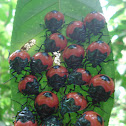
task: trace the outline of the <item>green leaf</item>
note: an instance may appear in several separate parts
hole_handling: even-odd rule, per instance
[[[11,45],[11,53],[17,50],[21,49],[22,46],[27,42],[32,39],[36,39],[36,45],[40,46],[40,45],[44,43],[45,38],[40,36],[45,35],[46,29],[40,27],[40,24],[44,24],[44,18],[47,13],[53,10],[57,10],[63,13],[65,17],[65,23],[67,24],[72,21],[78,20],[82,20],[87,14],[93,11],[97,11],[102,12],[99,1],[97,0],[66,0],[39,0],[35,1],[33,0],[29,0],[21,1],[23,0],[18,0],[15,17],[13,31]],[[16,101],[17,101],[17,102],[13,102],[14,106],[15,113],[16,115],[17,111],[21,110],[21,105],[17,103],[18,102],[22,104],[27,100],[19,93],[17,93],[18,89],[18,83],[16,83],[14,79],[11,81],[12,99]],[[113,106],[113,99],[109,98],[110,99],[106,102],[101,104],[102,111],[100,108],[95,108],[94,110],[100,114],[103,118],[105,121],[105,126],[108,126],[108,122],[110,117],[111,110]],[[105,64],[103,62],[102,65],[102,74],[105,74],[109,76],[114,79],[114,67],[113,62],[109,62]],[[35,50],[39,48],[34,45],[28,52],[29,52],[32,57],[36,52]],[[89,70],[93,76],[97,74],[97,70],[93,68],[89,68]],[[103,36],[101,40],[105,41],[107,44],[110,40],[109,36]],[[76,119],[77,118],[75,113],[72,113],[71,116],[72,122],[75,123]],[[83,93],[84,97],[87,94],[78,87],[76,87],[76,92],[77,92]],[[66,114],[64,119],[64,123],[68,123],[69,119],[68,115]],[[62,30],[62,34],[66,36],[66,28],[65,26]],[[62,96],[59,92],[57,96],[61,99],[64,95],[62,90],[61,88]],[[108,35],[108,31],[106,27],[103,31],[104,35]],[[99,38],[96,37],[92,37],[91,41],[95,41]],[[113,55],[112,54],[106,59],[113,59]],[[73,85],[69,85],[67,90],[74,87],[73,86]],[[41,81],[41,85],[46,85],[46,83]],[[50,90],[52,88],[48,87],[45,89]],[[19,81],[21,76],[17,76]],[[85,44],[85,49],[87,46],[87,44]],[[46,80],[45,76],[43,80]]]
[[[118,10],[110,19],[115,19],[116,18],[125,12],[125,8],[122,8]]]
[[[12,20],[12,15],[13,7],[11,2],[9,5],[9,15],[5,23],[5,27],[8,23],[10,23],[11,18]]]
[[[7,18],[7,14],[6,16],[5,9],[7,8],[3,7],[5,8],[0,8],[1,15],[0,16],[1,21],[5,21]]]
[[[115,6],[120,4],[121,2],[122,4],[122,0],[118,0],[114,1],[112,0],[108,0],[108,2],[107,6]]]

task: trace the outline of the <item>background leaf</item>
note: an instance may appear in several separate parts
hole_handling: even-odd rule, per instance
[[[65,23],[67,24],[72,21],[77,20],[81,20],[89,13],[93,11],[97,11],[102,12],[99,1],[97,0],[66,0],[68,1],[62,0],[36,0],[38,1],[32,0],[18,0],[16,11],[14,24],[12,36],[11,47],[11,53],[15,51],[15,50],[19,50],[26,42],[32,39],[35,39],[37,43],[35,44],[40,46],[44,42],[45,38],[40,36],[45,35],[46,29],[40,27],[40,24],[44,24],[44,18],[47,13],[53,10],[57,10],[63,13],[65,17]],[[99,108],[95,108],[95,111],[99,113],[103,118],[105,121],[105,126],[108,126],[108,123],[112,107],[113,107],[113,99],[111,98],[106,102],[101,104],[101,108],[105,111],[103,111]],[[15,93],[18,91],[18,84],[14,82],[14,78],[11,82],[12,98],[12,99],[17,101],[21,103],[22,105],[25,101],[24,96],[19,93]],[[113,62],[109,62],[105,64],[102,63],[102,69],[103,67],[102,73],[114,78],[114,67]],[[36,52],[35,50],[38,49],[35,45],[27,52],[29,52],[32,57]],[[14,103],[13,101],[14,105],[15,115],[17,111],[21,110],[21,106],[15,102]],[[107,44],[110,40],[109,36],[103,36],[101,40],[105,41]],[[96,69],[90,68],[89,69],[89,70],[93,76],[97,73]],[[108,32],[106,27],[103,31],[104,35],[108,35]],[[74,113],[71,114],[72,118],[73,123],[75,119],[76,118]],[[81,92],[86,95],[83,91],[80,91],[80,89],[78,86],[76,89],[77,92]],[[62,29],[62,34],[66,36],[65,31],[66,27]],[[94,37],[90,40],[92,41],[96,41],[98,37]],[[67,113],[65,116],[65,122],[68,122]],[[112,60],[113,56],[113,55],[112,54],[107,58]],[[73,87],[73,85],[72,85],[68,87],[68,89]],[[44,82],[41,81],[42,85],[45,85]],[[63,96],[58,95],[60,99]],[[87,45],[88,44],[84,44],[86,49]],[[50,90],[50,88],[47,89]]]

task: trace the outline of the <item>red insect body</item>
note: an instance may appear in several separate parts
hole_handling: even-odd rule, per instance
[[[37,123],[38,122],[32,123],[34,122],[30,121],[24,123],[20,121],[16,122],[14,122],[14,126],[38,126]]]
[[[77,126],[104,126],[104,122],[101,116],[97,113],[93,111],[87,111],[85,112],[84,112],[82,116],[77,120],[76,125]]]
[[[60,12],[57,11],[57,13],[55,13],[51,11],[52,12],[47,13],[45,17],[45,22],[47,20],[51,20],[53,18],[57,19],[58,21],[63,20],[64,23],[64,15]]]
[[[108,57],[111,51],[110,46],[106,43],[102,41],[102,43],[99,42],[101,41],[97,41],[92,43],[88,46],[86,53],[87,52],[88,54],[88,51],[92,52],[96,50],[99,50],[102,54],[107,53],[107,55]]]
[[[60,67],[57,69],[55,69],[55,67],[50,68],[47,73],[46,75],[47,77],[51,77],[56,74],[62,77],[66,75],[67,76],[68,76],[68,72],[66,68],[62,66],[58,66]]]
[[[76,107],[77,106],[81,106],[81,107],[78,111],[85,109],[87,106],[87,102],[84,96],[80,95],[79,94],[75,92],[72,92],[68,94],[67,93],[66,98],[70,99],[68,98],[73,98],[75,102]]]
[[[72,45],[71,45],[65,48],[65,50],[63,52],[63,57],[64,61],[66,57],[67,60],[70,56],[74,55],[72,56],[80,57],[82,55],[84,57],[85,52],[82,46],[74,44]],[[72,46],[73,46],[73,47],[72,48]]]
[[[10,59],[12,61],[17,57],[18,57],[24,60],[25,59],[27,58],[29,63],[30,59],[30,55],[25,51],[17,50],[10,55],[8,60],[10,64]]]
[[[68,26],[66,30],[66,34],[69,38],[70,36],[69,35],[73,33],[76,27],[77,28],[82,28],[83,24],[83,22],[79,21],[73,21],[75,22],[71,22]]]
[[[34,60],[40,59],[43,65],[48,65],[47,69],[49,69],[53,64],[53,60],[51,56],[47,54],[46,56],[45,53],[44,53],[39,52],[37,53],[33,56]]]
[[[86,22],[90,22],[94,19],[98,19],[96,20],[101,21],[103,20],[104,24],[106,22],[104,16],[99,12],[95,12],[91,13],[87,14],[87,15],[84,20],[84,25],[86,25]]]
[[[90,80],[90,83],[89,86],[92,84],[93,84],[94,87],[100,86],[103,87],[106,92],[110,92],[110,96],[111,94],[114,93],[115,86],[113,80],[111,78],[103,74],[100,74],[95,76]],[[105,80],[107,78],[107,80]],[[105,78],[105,79],[104,78]]]
[[[85,86],[86,85],[89,84],[90,81],[92,76],[90,75],[92,74],[88,74],[90,73],[85,70],[86,69],[81,68],[79,68],[75,71],[81,73],[82,75],[82,80],[86,82]]]
[[[58,108],[59,102],[57,95],[53,93],[50,91],[43,91],[45,92],[41,92],[36,98],[35,100],[35,104],[36,106],[36,102],[39,106],[45,104],[50,107],[53,108],[53,107]],[[53,96],[48,97],[44,95],[45,93],[49,93]]]

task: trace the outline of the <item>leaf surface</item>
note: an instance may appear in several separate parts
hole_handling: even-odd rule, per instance
[[[13,31],[11,45],[11,53],[17,50],[21,49],[22,46],[30,40],[33,39],[37,40],[36,41],[36,45],[35,45],[27,52],[32,56],[36,53],[38,52],[34,51],[39,48],[36,46],[39,46],[44,43],[45,37],[41,37],[45,35],[46,29],[43,28],[45,27],[41,27],[40,24],[44,24],[44,18],[47,13],[53,10],[57,10],[63,13],[65,17],[65,24],[67,24],[71,22],[72,21],[78,20],[82,21],[82,17],[83,18],[89,13],[93,11],[97,11],[102,12],[99,1],[97,0],[36,0],[38,1],[32,0],[18,0],[15,17]],[[115,101],[111,98],[106,102],[101,104],[101,108],[102,109],[98,108],[93,109],[100,114],[103,118],[105,121],[105,126],[108,126],[108,122],[110,117],[111,110],[113,106],[113,101]],[[12,99],[19,102],[22,104],[27,100],[19,93],[17,93],[18,89],[18,83],[16,83],[13,78],[13,80],[11,81]],[[102,74],[105,74],[109,76],[114,79],[114,67],[113,62],[110,62],[106,63],[102,63]],[[15,113],[16,115],[17,111],[21,110],[21,106],[17,102],[13,102],[14,106]],[[96,75],[97,73],[96,69],[92,68],[89,68],[90,73],[91,72],[92,76]],[[108,43],[110,40],[109,36],[104,36],[103,35],[102,40]],[[76,119],[76,114],[72,113],[71,116],[72,122],[75,123]],[[66,27],[61,30],[62,34],[66,36]],[[77,87],[75,92],[81,92],[85,96],[86,94]],[[104,35],[108,35],[108,31],[106,27],[103,31]],[[68,115],[66,115],[64,121],[65,119],[64,123],[68,122],[69,120]],[[62,95],[58,93],[58,97],[60,98],[64,95],[62,89]],[[113,59],[113,57],[112,52],[111,55],[106,59]],[[94,37],[90,40],[95,41],[96,41],[98,37]],[[69,85],[71,86],[68,86],[68,89],[73,88],[73,85]],[[46,85],[44,84],[46,83],[41,81],[41,85]],[[47,88],[48,91],[52,88]],[[87,46],[85,43],[85,50]],[[45,76],[43,80],[45,80],[46,82],[46,80]]]

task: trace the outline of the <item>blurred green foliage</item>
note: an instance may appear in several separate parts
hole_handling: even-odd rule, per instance
[[[114,107],[112,112],[110,121],[109,125],[112,126],[126,126],[126,104],[125,106],[126,100],[126,64],[126,25],[125,27],[126,21],[126,0],[108,0],[108,2],[105,7],[106,9],[110,10],[110,14],[111,12],[111,7],[114,11],[114,13],[111,17],[109,21],[108,26],[110,33],[112,42],[113,52],[115,63],[115,75],[116,81],[115,86],[116,84],[115,93],[115,102]]]
[[[106,0],[105,10],[111,10],[111,7],[116,11],[110,19],[108,25],[108,27],[110,31],[110,35],[112,40],[112,44],[115,62],[115,68],[116,70],[115,75],[116,80],[115,99],[115,104],[112,113],[109,126],[126,126],[126,105],[125,107],[126,99],[126,83],[125,85],[126,79],[126,51],[126,25],[125,27],[126,21],[126,0]],[[9,71],[8,57],[9,53],[8,51],[10,48],[11,35],[13,24],[13,17],[15,12],[16,4],[17,0],[0,0],[0,123],[1,121],[6,123],[6,125],[11,126],[13,121],[13,108],[9,106],[11,106],[11,99],[10,101],[11,94],[9,82],[5,84],[1,84],[3,83],[10,78]]]
[[[10,78],[9,71],[9,67],[8,60],[9,52],[8,50],[10,49],[11,35],[12,31],[13,23],[14,14],[16,6],[16,0],[10,0],[12,1],[6,0],[0,0],[0,122],[2,121],[6,122],[6,124],[10,125],[11,122],[11,125],[13,121],[12,116],[12,112],[13,110],[11,106],[11,99],[10,101],[11,93],[9,83],[5,84],[1,84],[3,83]],[[1,126],[3,126],[5,125],[0,123]]]

